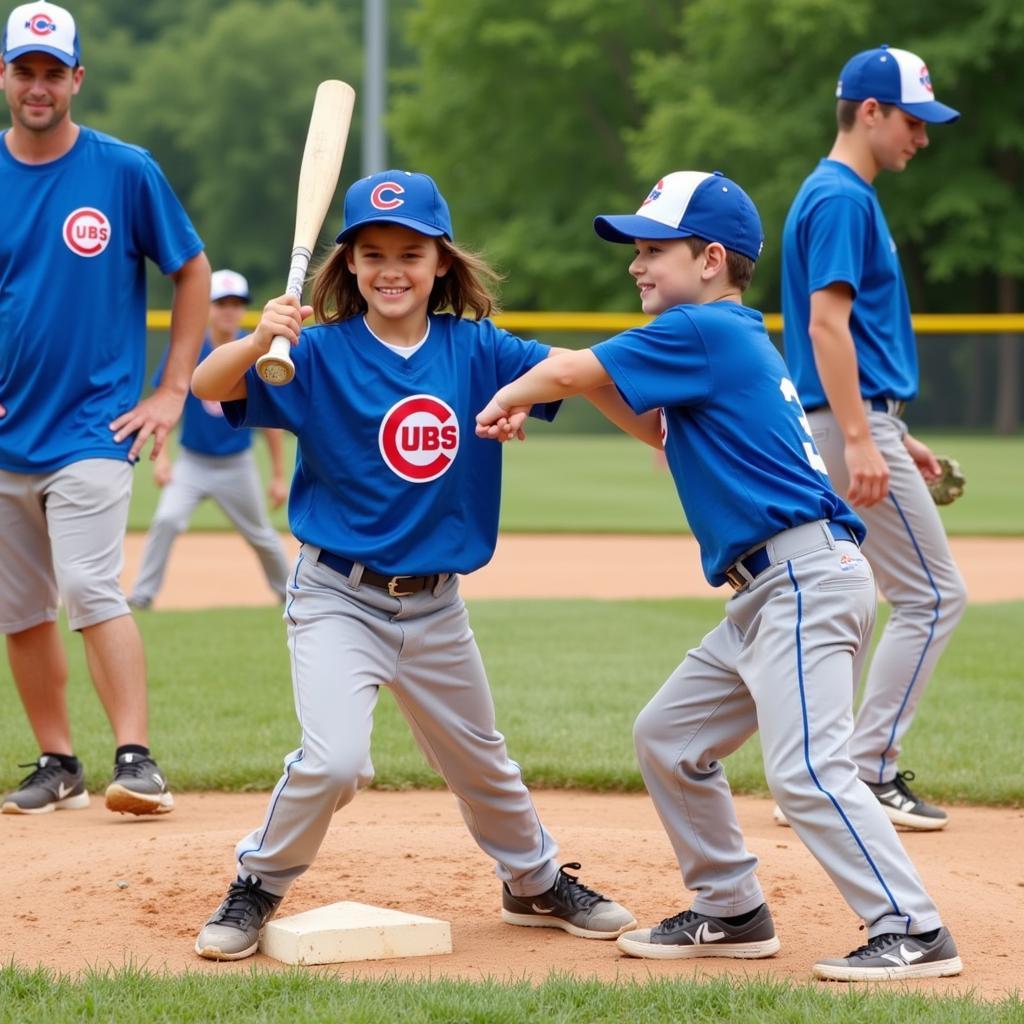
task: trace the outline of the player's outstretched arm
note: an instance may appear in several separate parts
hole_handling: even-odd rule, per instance
[[[611,422],[622,430],[648,445],[660,451],[663,447],[661,436],[660,416],[656,410],[638,415],[630,408],[615,385],[610,384],[583,395],[589,401]]]
[[[269,301],[264,308],[260,321],[253,333],[240,339],[220,345],[196,368],[192,376],[192,391],[199,399],[224,402],[247,397],[245,377],[247,370],[267,351],[276,336],[286,337],[292,345],[298,344],[303,319],[312,314],[312,306],[302,306],[294,296],[285,295]]]
[[[188,391],[189,381],[202,342],[209,305],[210,267],[205,253],[199,253],[170,275],[174,283],[174,289],[168,355],[160,383],[153,393],[111,422],[115,443],[135,434],[127,459],[133,462],[137,460],[147,440],[152,436],[153,442],[150,458],[155,461],[162,449],[169,433],[180,418]]]

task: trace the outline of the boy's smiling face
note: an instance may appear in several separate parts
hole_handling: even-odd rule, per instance
[[[704,273],[707,262],[704,252],[695,257],[685,239],[655,240],[635,239],[635,254],[628,271],[635,280],[640,291],[642,309],[644,313],[655,316],[676,305],[704,302]]]

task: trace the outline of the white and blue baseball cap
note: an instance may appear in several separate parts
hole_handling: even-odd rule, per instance
[[[763,233],[760,218],[753,201],[737,184],[718,172],[677,171],[664,176],[652,189],[634,215],[603,215],[595,218],[594,227],[599,237],[612,242],[631,244],[636,240],[674,239],[695,236],[721,245],[756,261],[763,246]]]
[[[4,35],[2,56],[5,62],[10,62],[28,53],[39,52],[53,56],[69,67],[76,67],[80,62],[80,46],[75,23],[71,14],[62,7],[40,0],[40,2],[24,4],[15,8],[8,18]]]
[[[860,101],[872,98],[881,103],[894,105],[912,116],[929,123],[941,124],[955,122],[960,116],[958,111],[936,100],[927,65],[919,56],[909,51],[883,46],[858,53],[847,62],[840,75],[836,90],[836,97],[843,100]]]
[[[248,304],[250,297],[250,292],[248,282],[242,274],[229,269],[220,269],[211,274],[211,301],[216,301],[227,298],[237,298]]]
[[[344,228],[336,237],[337,242],[347,241],[360,227],[370,223],[394,223],[428,236],[454,238],[448,206],[432,178],[425,174],[398,170],[388,170],[371,175],[356,182],[347,190],[344,203]]]

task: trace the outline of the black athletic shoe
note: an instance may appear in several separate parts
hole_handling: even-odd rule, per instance
[[[897,774],[891,782],[878,784],[869,782],[865,783],[882,805],[891,821],[896,825],[915,830],[940,830],[948,824],[948,816],[945,811],[922,800],[915,795],[907,784],[916,777],[911,770]]]
[[[2,808],[2,813],[21,814],[39,814],[51,812],[58,809],[81,809],[89,806],[90,799],[84,785],[84,769],[80,763],[78,773],[68,772],[56,756],[42,754],[37,762],[19,765],[19,767],[31,767],[35,769],[21,781],[17,789],[5,796]]]
[[[581,865],[575,861],[561,866],[552,889],[535,896],[514,896],[504,884],[502,898],[502,918],[505,923],[526,926],[559,928],[575,936],[594,939],[613,939],[637,923],[629,911],[579,882],[577,876],[566,873],[565,868],[579,870]]]
[[[173,810],[174,800],[161,770],[151,757],[135,753],[126,753],[118,756],[115,766],[113,779],[105,791],[105,800],[107,809],[115,812],[137,814],[163,814]]]
[[[250,875],[246,880],[238,879],[229,886],[227,897],[205,924],[196,941],[195,951],[204,958],[218,960],[233,960],[245,958],[256,951],[261,930],[280,904],[281,897],[262,891],[262,881]]]
[[[852,982],[912,978],[953,976],[961,973],[962,963],[951,935],[945,927],[923,936],[884,934],[875,937],[843,958],[822,960],[813,965],[813,975],[819,979]]]
[[[669,959],[702,957],[761,958],[771,956],[779,950],[780,944],[775,932],[773,920],[766,904],[762,904],[750,919],[741,924],[731,924],[724,920],[687,910],[664,920],[653,928],[627,932],[616,939],[619,949],[630,956],[656,959]]]

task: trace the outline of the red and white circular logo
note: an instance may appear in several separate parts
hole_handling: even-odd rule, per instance
[[[102,211],[88,207],[81,207],[71,212],[65,220],[62,231],[64,241],[68,248],[77,255],[88,258],[97,256],[107,248],[111,235],[110,221]]]
[[[668,433],[668,423],[664,408],[659,408],[660,439],[663,449],[667,441]]]
[[[453,462],[459,448],[459,423],[452,408],[441,400],[433,396],[421,394],[404,398],[393,406],[384,417],[379,432],[379,449],[386,464],[398,477],[414,483],[423,483],[437,479],[446,472]]]

